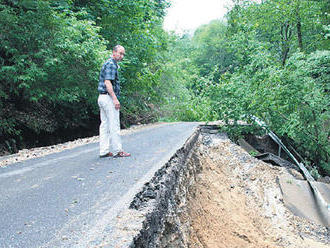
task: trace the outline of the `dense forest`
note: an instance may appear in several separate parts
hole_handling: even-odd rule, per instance
[[[23,148],[54,143],[97,134],[99,122],[97,99],[98,74],[103,61],[108,58],[114,45],[121,44],[126,48],[126,56],[120,67],[122,93],[121,100],[121,125],[126,128],[133,124],[157,121],[204,121],[223,120],[228,124],[223,129],[235,138],[247,132],[259,134],[260,130],[251,119],[254,115],[263,120],[290,148],[296,152],[316,177],[320,175],[330,175],[329,155],[330,151],[329,89],[330,85],[330,2],[326,0],[234,0],[224,20],[215,20],[198,28],[193,34],[178,35],[164,31],[162,24],[171,0],[52,0],[0,0],[0,153],[12,153]],[[250,125],[239,125],[237,121],[243,121]]]

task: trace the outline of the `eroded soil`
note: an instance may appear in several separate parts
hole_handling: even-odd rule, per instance
[[[287,169],[267,164],[252,157],[242,149],[223,135],[206,136],[199,150],[202,167],[202,172],[197,176],[196,183],[190,193],[188,211],[182,218],[189,218],[191,223],[189,247],[195,248],[199,247],[238,248],[284,247],[289,248],[321,248],[330,247],[329,232],[325,227],[319,226],[301,218],[295,216],[284,206],[281,192],[277,180],[278,176],[284,173],[288,173]]]
[[[284,205],[280,188],[278,184],[278,175],[289,173],[287,169],[267,164],[252,157],[242,149],[230,141],[226,136],[217,134],[210,135],[203,134],[202,141],[197,150],[202,169],[201,173],[197,174],[196,182],[189,193],[188,210],[181,214],[182,223],[190,223],[188,247],[195,248],[262,248],[266,247],[307,248],[330,248],[330,232],[325,228],[293,215]],[[7,166],[14,162],[18,162],[35,157],[40,157],[55,152],[98,141],[98,136],[54,146],[22,150],[17,154],[1,158],[0,166]],[[135,128],[125,131],[134,133]],[[148,125],[136,129],[153,127]],[[296,170],[289,172],[299,174]]]

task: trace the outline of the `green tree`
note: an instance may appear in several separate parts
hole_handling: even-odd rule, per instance
[[[141,121],[147,122],[155,119],[157,114],[156,108],[149,107],[160,104],[163,93],[159,89],[160,78],[163,56],[167,46],[167,36],[161,26],[165,9],[168,5],[167,1],[160,0],[148,1],[144,0],[134,1],[121,0],[117,1],[84,1],[56,0],[52,1],[32,0],[17,1],[13,0],[0,1],[0,25],[1,41],[0,48],[1,80],[0,91],[1,123],[0,127],[1,145],[6,140],[22,147],[26,141],[29,134],[42,136],[47,134],[51,135],[82,132],[91,134],[90,130],[96,130],[98,109],[96,102],[97,93],[96,89],[99,70],[105,59],[109,57],[111,48],[118,43],[124,45],[127,49],[127,58],[121,68],[123,93],[121,101],[125,104],[123,125]],[[30,140],[39,140],[34,138]]]
[[[294,53],[298,48],[302,51],[311,52],[317,49],[324,47],[324,32],[323,25],[327,22],[326,15],[323,11],[326,2],[320,1],[294,0],[274,0],[264,1],[260,3],[245,0],[235,1],[235,5],[228,15],[228,21],[230,28],[232,34],[238,31],[249,32],[253,31],[257,32],[259,41],[265,41],[270,43],[274,54],[279,60],[284,66],[290,54]]]
[[[241,132],[242,127],[237,124],[240,119],[252,123],[250,117],[255,116],[262,118],[278,135],[298,151],[304,158],[310,169],[315,166],[324,174],[330,174],[329,161],[329,83],[329,70],[328,51],[315,51],[325,47],[328,41],[327,28],[324,9],[325,3],[321,1],[284,1],[271,0],[262,2],[242,1],[235,1],[233,8],[228,14],[228,26],[218,21],[214,21],[207,25],[201,26],[195,33],[191,41],[187,40],[192,50],[188,55],[181,54],[181,59],[176,61],[178,66],[183,66],[180,62],[192,58],[184,67],[194,71],[184,78],[186,86],[193,98],[189,102],[196,104],[189,113],[185,108],[181,108],[182,114],[175,115],[183,119],[188,116],[199,120],[207,120],[220,119],[229,124],[228,132],[236,133]],[[251,126],[248,131],[256,132],[256,127]],[[200,114],[199,106],[203,106],[203,114]],[[230,68],[225,71],[221,68]],[[189,106],[188,103],[180,106]]]

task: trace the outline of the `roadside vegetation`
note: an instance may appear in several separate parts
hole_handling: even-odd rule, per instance
[[[263,1],[259,4],[252,1],[234,1],[233,7],[228,13],[225,21],[216,20],[197,29],[192,37],[188,35],[179,37],[171,48],[172,60],[168,65],[171,69],[171,82],[181,82],[185,87],[176,91],[173,96],[178,101],[173,101],[168,108],[178,110],[170,112],[170,119],[191,121],[196,120],[224,120],[228,125],[224,128],[232,137],[237,138],[245,133],[260,133],[260,128],[256,126],[250,117],[255,116],[263,120],[271,130],[281,137],[286,145],[301,155],[302,160],[317,178],[319,174],[330,175],[330,143],[329,98],[330,78],[330,16],[328,12],[330,5],[329,1],[277,0]],[[243,126],[238,124],[239,119],[252,125]]]
[[[162,24],[170,0],[111,1],[107,0],[78,1],[64,0],[44,1],[38,0],[0,0],[0,153],[12,153],[22,148],[48,144],[90,135],[96,135],[99,123],[96,85],[101,64],[109,56],[111,48],[118,43],[126,47],[127,56],[121,65],[122,85],[122,126],[127,127],[132,124],[153,122],[158,120],[175,121],[204,121],[223,120],[229,124],[225,130],[236,137],[247,132],[260,132],[251,119],[252,116],[260,117],[288,145],[297,151],[309,168],[323,175],[330,175],[329,110],[330,56],[330,3],[325,0],[272,0],[262,1],[234,0],[232,7],[224,20],[215,20],[197,29],[193,35],[189,34],[178,35],[163,31]],[[252,124],[243,127],[238,124],[239,119]]]
[[[162,23],[168,3],[164,0],[115,1],[107,0],[78,1],[64,0],[26,0],[22,1],[10,0],[0,0],[0,7],[0,111],[0,150],[14,152],[25,147],[51,144],[70,139],[98,134],[99,118],[97,100],[98,95],[97,88],[99,71],[102,64],[110,55],[112,47],[118,44],[125,46],[127,51],[126,59],[121,65],[122,106],[123,110],[122,126],[126,127],[133,123],[155,121],[157,118],[155,106],[161,102],[163,97],[159,89],[161,68],[167,46],[168,36],[162,28]]]

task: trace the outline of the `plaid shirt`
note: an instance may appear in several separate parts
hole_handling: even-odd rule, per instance
[[[112,58],[110,58],[104,63],[100,72],[98,88],[98,91],[101,93],[106,93],[107,91],[104,81],[106,80],[110,80],[112,84],[114,92],[118,99],[119,99],[120,95],[120,82],[118,78],[118,70],[119,66],[118,66],[116,61]]]

